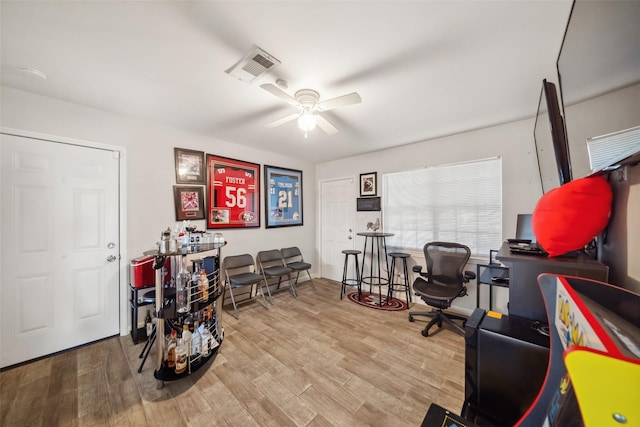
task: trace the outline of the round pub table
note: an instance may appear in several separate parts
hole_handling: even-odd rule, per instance
[[[382,274],[382,264],[384,261],[385,269],[388,272],[388,266],[386,242],[386,238],[394,235],[393,233],[375,232],[360,232],[356,235],[365,237],[362,266],[361,279],[362,283],[369,284],[370,288],[369,292],[371,293],[373,285],[378,285],[380,297],[379,305],[383,306],[383,300],[381,286],[389,283],[388,274]],[[367,260],[368,255],[370,257],[368,275],[365,275]],[[386,304],[386,299],[384,301]]]

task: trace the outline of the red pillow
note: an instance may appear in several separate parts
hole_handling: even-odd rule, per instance
[[[591,241],[607,225],[611,210],[612,192],[609,184],[603,176],[592,176],[575,180],[549,191],[538,201],[533,213],[532,220],[533,231],[538,243],[552,256],[559,256],[575,250],[581,249]]]

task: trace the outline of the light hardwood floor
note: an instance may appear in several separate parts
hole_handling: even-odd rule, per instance
[[[446,328],[428,338],[419,334],[426,321],[408,322],[407,311],[389,312],[363,307],[340,297],[340,283],[316,278],[316,290],[301,282],[297,300],[285,291],[274,296],[274,305],[267,310],[253,302],[240,308],[240,320],[235,320],[226,310],[222,315],[225,337],[221,350],[210,366],[183,380],[167,383],[159,390],[153,375],[155,359],[152,354],[140,375],[137,371],[142,343],[134,346],[129,336],[109,339],[80,349],[60,354],[0,373],[0,426],[234,426],[419,426],[432,401],[459,414],[462,405],[464,390],[464,339]],[[425,306],[416,304],[412,309],[423,310]]]

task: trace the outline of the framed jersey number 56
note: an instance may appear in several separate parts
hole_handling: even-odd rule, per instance
[[[266,165],[264,166],[265,178],[265,208],[266,206],[265,219],[267,228],[289,226],[303,225],[302,171]]]
[[[243,161],[207,154],[207,189],[208,193],[207,228],[211,229],[228,228],[239,228],[260,227],[260,165]]]

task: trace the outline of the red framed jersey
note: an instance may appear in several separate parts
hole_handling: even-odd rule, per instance
[[[208,187],[209,199],[208,228],[221,228],[254,227],[259,226],[259,165],[210,155],[208,159]]]

